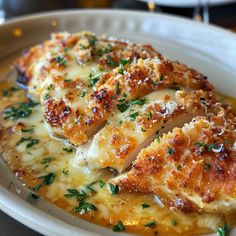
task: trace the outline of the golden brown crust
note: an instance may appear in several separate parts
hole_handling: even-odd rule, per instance
[[[236,137],[235,130],[235,118],[233,113],[227,112],[221,107],[221,112],[216,116],[212,115],[207,119],[203,117],[199,117],[193,120],[190,124],[186,124],[183,128],[175,128],[172,132],[163,135],[160,141],[155,141],[147,148],[142,150],[139,155],[130,172],[125,176],[117,180],[118,185],[124,190],[132,192],[135,191],[153,193],[162,197],[163,201],[171,207],[177,208],[183,210],[201,208],[208,211],[220,211],[230,205],[230,202],[236,197],[236,154],[235,141]]]

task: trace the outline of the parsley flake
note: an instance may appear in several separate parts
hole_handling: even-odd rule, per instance
[[[118,221],[116,225],[115,226],[114,225],[112,229],[113,231],[114,232],[120,232],[125,230],[125,226],[123,225],[122,221]]]
[[[141,205],[143,209],[148,208],[151,206],[146,203],[144,203],[142,204]]]
[[[219,226],[217,229],[217,235],[220,236],[227,236],[229,232],[229,227],[227,223],[225,223],[224,226]]]
[[[139,112],[135,112],[135,113],[130,114],[130,116],[129,116],[131,121],[135,121],[137,117],[139,114]]]
[[[51,173],[47,174],[48,175],[38,177],[39,179],[43,179],[43,181],[38,185],[32,188],[32,189],[38,191],[36,190],[40,190],[43,186],[52,184],[56,177],[56,173]]]
[[[145,227],[151,228],[156,227],[157,224],[156,221],[152,221],[150,222],[146,224],[145,223]]]
[[[169,155],[173,155],[175,152],[173,148],[169,147],[168,147],[167,151]]]
[[[26,148],[29,148],[39,143],[39,140],[38,139],[34,139],[31,137],[23,137],[17,142],[16,146],[17,144],[17,146],[24,142],[27,142]]]
[[[119,186],[118,185],[114,185],[110,183],[109,184],[109,185],[112,195],[117,195],[119,192]]]
[[[39,104],[31,100],[27,101],[29,102],[20,103],[15,106],[10,107],[5,110],[4,113],[4,119],[8,119],[17,120],[21,118],[25,118],[29,117],[32,113],[33,112],[32,108]]]
[[[97,211],[97,210],[96,206],[90,203],[84,201],[86,200],[82,199],[79,204],[79,206],[74,208],[75,212],[79,212],[81,215],[86,213],[90,211]]]

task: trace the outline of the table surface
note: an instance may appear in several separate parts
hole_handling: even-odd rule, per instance
[[[3,236],[42,236],[38,233],[18,222],[0,210],[0,235]],[[236,4],[232,4],[228,6],[223,6],[210,9],[211,17],[211,22],[217,25],[222,26],[226,28],[230,28],[236,31]],[[144,9],[147,7],[143,3],[139,3],[135,1],[118,0],[120,1],[116,1],[113,5],[114,8],[137,9]],[[162,6],[161,11],[164,12],[191,17],[192,13],[192,9],[172,8],[163,8]]]
[[[4,212],[0,211],[0,235],[3,236],[40,236],[42,235],[38,233],[20,223],[15,220],[6,214]]]

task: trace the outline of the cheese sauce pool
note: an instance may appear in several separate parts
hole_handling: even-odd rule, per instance
[[[85,167],[81,167],[77,164],[76,157],[76,150],[62,141],[50,137],[46,127],[40,105],[33,104],[29,109],[33,112],[27,117],[14,120],[8,119],[4,119],[4,112],[6,108],[15,104],[27,102],[26,91],[17,88],[14,80],[11,79],[0,83],[0,108],[1,116],[0,120],[1,130],[1,140],[0,144],[2,155],[5,160],[14,173],[31,189],[31,197],[36,201],[38,196],[51,202],[57,206],[77,216],[89,221],[112,229],[116,231],[115,225],[121,221],[125,228],[125,232],[131,232],[142,235],[183,235],[203,234],[212,232],[216,232],[218,226],[223,226],[226,221],[228,225],[232,226],[235,221],[235,215],[230,215],[199,213],[184,213],[176,211],[172,211],[168,208],[160,204],[155,196],[151,195],[123,193],[112,194],[108,182],[110,178],[114,177],[115,173],[110,170],[92,171]],[[224,96],[219,96],[226,102],[232,105],[236,111],[236,99],[231,98]],[[0,70],[0,74],[4,74],[9,68],[5,66],[5,70]],[[81,198],[85,198],[84,199],[81,205]]]

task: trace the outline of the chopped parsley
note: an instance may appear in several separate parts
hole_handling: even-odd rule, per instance
[[[118,185],[114,185],[110,183],[109,184],[109,185],[112,195],[117,195],[119,192],[119,186]]]
[[[93,87],[100,79],[100,77],[98,76],[93,76],[90,72],[89,77],[90,85],[89,83],[88,87]]]
[[[177,91],[180,90],[180,87],[178,86],[172,86],[168,88],[173,90]]]
[[[39,140],[38,139],[34,139],[31,137],[23,137],[17,142],[16,146],[17,144],[17,146],[24,142],[27,142],[26,148],[29,148],[39,143]]]
[[[148,99],[146,98],[142,98],[144,99],[139,99],[131,100],[130,104],[133,105],[144,105],[146,103]]]
[[[153,116],[153,115],[150,110],[147,114],[144,114],[147,118],[149,121]]]
[[[69,148],[65,147],[67,148],[63,148],[63,151],[65,151],[69,153],[73,152],[73,148]]]
[[[150,222],[146,224],[145,223],[145,227],[151,228],[156,227],[157,223],[156,225],[156,221],[152,221]]]
[[[38,195],[33,193],[29,193],[29,197],[33,199],[34,200],[40,199],[39,198],[39,196]]]
[[[67,60],[62,56],[57,56],[56,58],[56,62],[65,67],[67,64]]]
[[[169,155],[173,155],[175,152],[173,148],[169,147],[168,146],[167,152]]]
[[[34,130],[33,126],[32,128],[26,129],[21,129],[21,132],[25,132],[24,133],[28,132],[32,133]]]
[[[145,132],[147,131],[143,128],[141,128],[142,133],[143,132]]]
[[[87,91],[85,90],[83,90],[81,94],[81,97],[85,97]]]
[[[103,188],[105,186],[105,182],[104,182],[101,180],[99,180],[99,184],[100,188]]]
[[[143,209],[148,208],[151,206],[146,203],[144,203],[142,204],[141,205]]]
[[[43,97],[44,101],[45,100],[49,99],[49,94],[47,92]]]
[[[124,66],[130,63],[130,60],[125,59],[121,59],[119,64],[123,66]]]
[[[2,95],[6,97],[10,96],[12,93],[13,92],[19,91],[21,89],[18,87],[12,87],[7,90],[3,90]]]
[[[180,165],[179,166],[178,164],[177,169],[179,172],[182,168],[182,166]]]
[[[135,113],[130,114],[130,116],[129,116],[131,121],[135,121],[137,117],[139,114],[139,112],[135,112]]]
[[[25,118],[29,117],[32,113],[33,112],[32,108],[39,104],[31,100],[27,101],[29,102],[20,103],[15,106],[10,107],[5,110],[4,113],[4,119],[8,119],[17,120],[21,118]]]
[[[198,147],[204,147],[204,148],[208,150],[206,151],[210,151],[208,152],[212,151],[213,148],[216,148],[216,145],[214,144],[210,144],[208,145],[202,142],[197,142],[193,144]]]
[[[117,62],[113,61],[113,59],[109,56],[107,56],[106,59],[106,63],[111,66],[116,67],[120,66],[119,65]]]
[[[118,96],[119,92],[119,82],[117,82],[115,88],[115,92]]]
[[[71,82],[73,80],[71,79],[65,79],[64,82],[67,83]]]
[[[219,226],[217,229],[217,235],[220,236],[227,236],[230,230],[229,231],[229,227],[227,223],[225,223],[224,226]]]
[[[126,101],[122,103],[116,105],[118,109],[119,109],[121,113],[125,112],[129,107],[129,105],[130,107],[129,102]]]
[[[97,211],[97,210],[96,206],[92,204],[87,202],[83,199],[79,202],[79,206],[74,208],[75,212],[79,212],[80,214],[84,214],[90,211]]]
[[[175,226],[177,225],[177,222],[174,218],[171,222],[172,225]]]
[[[95,45],[97,42],[97,38],[94,36],[93,36],[90,41],[90,43],[92,46],[96,46]]]
[[[95,181],[87,185],[85,185],[86,188],[92,192],[96,193],[96,191],[91,187],[97,183],[99,182],[97,181]]]
[[[211,165],[209,163],[205,163],[204,165],[204,169],[207,171],[209,171],[211,169]]]
[[[124,75],[124,69],[123,68],[119,68],[118,73],[122,75]]]
[[[160,143],[160,137],[158,137],[160,136],[156,137],[157,142]]]
[[[118,221],[116,225],[115,226],[114,225],[112,229],[113,231],[114,232],[120,232],[125,230],[125,226],[123,225],[122,221]]]
[[[56,177],[56,173],[51,173],[47,174],[48,175],[38,177],[39,179],[43,179],[43,181],[38,185],[32,188],[32,189],[38,191],[36,190],[40,190],[43,186],[52,184],[54,181]]]
[[[160,81],[163,81],[164,79],[164,77],[162,73],[159,78]]]
[[[40,163],[46,166],[43,167],[46,168],[48,167],[50,162],[56,159],[53,157],[45,157],[47,158],[43,158],[42,162]]]
[[[69,176],[69,171],[64,169],[63,168],[62,173],[67,176],[68,174]]]
[[[63,195],[67,198],[76,197],[79,202],[80,200],[85,198],[87,196],[86,192],[82,190],[78,190],[74,188],[70,188],[72,189],[67,189],[68,193]]]

